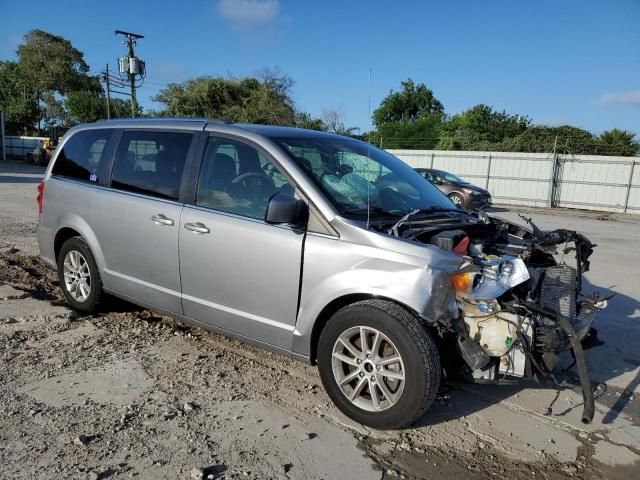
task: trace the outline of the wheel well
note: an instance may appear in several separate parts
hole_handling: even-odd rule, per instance
[[[310,349],[310,360],[312,364],[316,364],[317,354],[317,348],[320,335],[329,319],[339,310],[347,306],[360,301],[376,298],[394,303],[406,309],[415,315],[415,311],[400,303],[392,299],[369,294],[350,294],[338,298],[326,305],[318,316],[312,330]]]
[[[54,242],[54,251],[55,259],[57,262],[59,252],[64,242],[70,238],[75,237],[80,235],[77,231],[71,228],[65,227],[58,231],[55,237]]]

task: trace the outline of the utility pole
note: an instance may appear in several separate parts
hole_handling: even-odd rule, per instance
[[[106,85],[106,107],[107,119],[111,119],[110,110],[110,86],[109,69],[108,62],[105,66],[105,72],[103,78]]]
[[[132,118],[135,118],[137,110],[137,103],[135,91],[135,74],[131,72],[131,67],[129,70],[129,78],[130,86]],[[132,35],[128,33],[127,38],[129,60],[135,58],[134,54],[133,41]]]
[[[127,73],[126,77],[112,75],[107,62],[104,69],[101,74],[101,79],[104,84],[106,93],[106,114],[107,119],[111,119],[111,94],[130,95],[130,93],[119,90],[113,88],[114,86],[120,89],[124,88],[126,83],[129,83],[128,74],[128,57],[119,58],[119,63],[124,60],[126,64]],[[116,116],[120,112],[115,112]]]
[[[124,44],[128,47],[128,57],[123,57],[119,59],[119,68],[120,74],[126,74],[128,77],[130,86],[131,106],[131,117],[134,118],[137,113],[136,87],[135,82],[137,74],[143,78],[145,74],[144,62],[135,57],[134,52],[134,47],[136,44],[136,40],[144,37],[143,35],[117,30],[115,32],[116,35],[123,35],[125,38]]]

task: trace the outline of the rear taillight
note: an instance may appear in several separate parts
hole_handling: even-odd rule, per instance
[[[44,190],[45,186],[43,182],[40,182],[37,188],[37,195],[36,199],[38,208],[38,213],[41,214],[43,210],[43,206]]]

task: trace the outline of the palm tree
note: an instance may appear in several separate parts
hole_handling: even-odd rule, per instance
[[[632,156],[640,153],[640,143],[635,140],[635,134],[631,132],[614,128],[614,129],[602,132],[602,134],[598,137],[599,147],[603,154],[608,155]]]

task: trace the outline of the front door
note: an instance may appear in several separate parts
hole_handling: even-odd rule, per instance
[[[180,261],[184,315],[243,336],[282,348],[290,349],[296,317],[304,233],[287,226],[271,225],[264,222],[267,200],[278,191],[294,192],[292,186],[266,155],[249,145],[235,140],[210,137],[200,169],[194,205],[185,205],[180,224]]]

